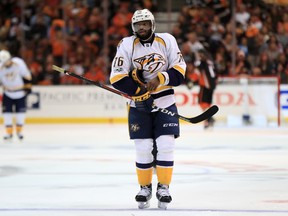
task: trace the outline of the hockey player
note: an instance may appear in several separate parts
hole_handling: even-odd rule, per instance
[[[158,201],[158,207],[165,209],[172,199],[168,189],[171,182],[174,162],[174,152],[175,138],[179,136],[179,122],[178,118],[172,117],[154,109],[153,106],[165,108],[177,113],[175,102],[173,86],[178,86],[184,81],[186,66],[175,39],[170,33],[155,33],[155,22],[153,14],[147,9],[135,11],[132,18],[132,28],[134,35],[123,39],[118,44],[117,51],[112,63],[110,79],[111,84],[117,89],[132,96],[133,100],[128,102],[129,113],[128,117],[129,131],[130,139],[134,140],[136,152],[136,168],[140,190],[135,198],[138,203],[138,208],[147,208],[152,195],[153,155],[152,153],[154,141],[157,147],[156,172],[158,181],[156,195]]]
[[[11,140],[13,137],[13,112],[17,113],[16,114],[16,134],[21,141],[23,138],[22,129],[25,121],[26,103],[26,97],[31,91],[31,81],[32,79],[31,74],[25,63],[21,58],[15,57],[12,58],[10,53],[5,50],[0,50],[0,81],[3,87],[3,93],[2,108],[4,123],[6,130],[6,135],[4,136],[4,140]]]
[[[214,91],[216,87],[217,81],[217,75],[214,66],[213,61],[209,60],[207,51],[203,49],[199,50],[197,54],[198,54],[195,63],[194,62],[195,69],[190,78],[186,77],[191,81],[186,83],[190,84],[198,82],[200,89],[198,95],[198,102],[202,110],[204,111],[211,107],[213,98]],[[213,117],[211,117],[204,121],[204,129],[208,129],[208,128],[213,126],[215,121]]]

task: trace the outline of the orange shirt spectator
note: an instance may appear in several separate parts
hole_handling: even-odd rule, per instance
[[[86,78],[91,80],[103,83],[105,83],[107,79],[107,76],[106,76],[101,68],[97,66],[91,66],[90,69],[85,75]]]
[[[56,32],[56,31],[60,31],[59,30],[64,28],[65,27],[65,23],[64,20],[59,19],[55,19],[55,21],[54,19],[51,25],[51,29],[50,27],[49,33],[50,39],[54,39]]]
[[[63,56],[65,49],[65,42],[63,36],[64,38],[62,30],[58,30],[55,35],[55,38],[51,40],[52,51],[52,55],[55,56]]]

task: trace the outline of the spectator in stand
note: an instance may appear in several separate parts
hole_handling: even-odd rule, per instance
[[[286,82],[287,84],[287,80],[288,64],[288,55],[287,58],[284,52],[279,55],[275,64],[276,66],[275,65],[276,70],[275,74],[279,76],[281,81],[281,83],[285,83]]]
[[[184,42],[186,43],[182,44],[181,48],[181,52],[184,60],[186,61],[184,62],[192,62],[192,64],[195,60],[195,54],[191,51],[190,46],[188,42]]]
[[[276,64],[280,63],[284,65],[285,68],[288,63],[288,58],[287,60],[288,56],[286,56],[284,52],[281,52],[278,57],[277,62],[276,60]]]
[[[288,44],[288,30],[286,33],[283,22],[278,22],[277,27],[276,37],[279,42],[281,43],[282,47],[286,47]]]
[[[86,16],[87,16],[89,12],[88,9],[84,3],[86,1],[80,0],[74,0],[76,1],[71,1],[67,3],[65,8],[67,16],[70,18],[71,18],[75,19],[77,24],[78,24],[86,20]]]
[[[284,70],[280,75],[279,73],[280,79],[280,83],[283,84],[288,84],[288,63],[284,69]]]
[[[21,45],[20,43],[21,39],[21,30],[22,30],[20,25],[19,18],[15,16],[10,19],[10,25],[9,30],[7,36],[7,42],[9,49],[10,53],[15,56],[17,56],[21,53],[19,53]]]
[[[241,24],[243,28],[244,29],[246,30],[248,26],[248,22],[250,18],[250,14],[246,9],[246,5],[242,3],[243,4],[239,4],[236,9],[236,13],[235,17],[236,21],[237,22]]]
[[[257,64],[253,69],[253,74],[268,76],[271,75],[275,75],[275,66],[271,60],[269,58],[267,52],[262,52],[264,53],[261,53],[259,60],[257,63]]]
[[[286,34],[288,34],[288,16],[287,12],[288,10],[286,6],[286,13],[283,13],[283,23]]]
[[[88,17],[87,23],[85,29],[83,33],[83,37],[86,38],[90,38],[87,40],[89,40],[97,46],[100,47],[104,46],[103,45],[103,40],[101,36],[103,35],[103,18],[100,13],[100,12],[97,8],[93,8],[92,12],[91,13]]]
[[[31,69],[30,70],[32,75],[32,83],[33,85],[38,84],[39,84],[39,77],[43,70],[42,59],[42,55],[41,53],[37,55],[36,55],[32,62],[27,66]]]
[[[197,58],[197,54],[199,50],[204,50],[204,48],[203,44],[199,41],[196,33],[195,32],[191,32],[187,34],[187,42],[189,46],[192,53],[196,55],[196,59]]]
[[[193,31],[191,23],[192,18],[193,19],[190,13],[190,7],[188,6],[183,6],[180,13],[178,17],[177,23],[179,24],[179,28],[184,32],[182,32],[183,36],[183,40],[185,39],[185,35],[188,33]]]
[[[118,11],[116,13],[112,19],[112,25],[116,27],[117,28],[122,29],[120,28],[125,28],[129,31],[127,28],[130,24],[130,21],[133,15],[129,10],[129,3],[127,2],[123,2],[121,3],[120,3]]]
[[[271,36],[267,42],[268,45],[267,52],[268,55],[270,60],[275,62],[278,58],[279,54],[283,52],[283,48],[282,48],[280,43],[278,42],[276,37],[272,35]]]
[[[59,75],[58,77],[54,70],[53,72],[52,66],[54,63],[53,56],[54,55],[50,54],[46,57],[43,69],[41,73],[40,75],[39,73],[39,85],[50,85],[59,84]]]
[[[183,31],[180,26],[181,25],[178,24],[174,25],[174,26],[172,30],[172,34],[175,38],[180,47],[181,47],[185,40],[184,41],[185,36],[183,35]]]
[[[224,37],[224,41],[223,39],[222,43],[225,48],[225,49],[228,53],[232,53],[233,41],[233,37],[231,33],[227,33]]]
[[[255,39],[255,50],[256,48],[258,49],[254,52],[257,53],[259,52],[259,56],[262,53],[267,51],[268,47],[267,40],[266,40],[264,35],[261,33],[259,33]],[[248,50],[250,49],[248,45]]]
[[[235,70],[235,74],[238,75],[251,75],[251,66],[249,62],[247,60],[245,54],[242,50],[239,50],[237,53],[236,63]]]
[[[35,15],[34,20],[31,25],[31,29],[30,32],[32,40],[38,44],[39,40],[46,38],[47,38],[48,30],[47,20],[45,18],[44,14],[40,13]]]
[[[84,69],[82,65],[77,63],[76,61],[76,57],[73,55],[72,55],[68,57],[68,63],[63,66],[63,68],[72,72],[80,76],[82,76],[84,73]],[[61,73],[60,82],[60,84],[69,85],[78,85],[82,84],[82,80],[74,78],[75,77],[64,75],[66,74]]]
[[[10,26],[11,22],[10,24],[10,19],[7,19],[0,17],[0,40],[2,41],[6,41],[7,39]]]
[[[88,72],[86,72],[84,76],[89,79],[94,81],[102,83],[106,83],[107,81],[107,77],[108,77],[106,73],[105,72],[105,64],[106,66],[104,59],[102,57],[98,57],[96,60],[96,61],[95,65],[90,65]]]
[[[231,66],[231,58],[229,54],[226,50],[224,46],[220,46],[216,52],[215,57],[215,62],[214,60],[215,68],[216,70],[218,75],[229,75],[229,70]]]
[[[220,22],[220,18],[216,15],[215,15],[212,22],[210,24],[208,28],[208,33],[210,36],[210,43],[209,41],[210,47],[210,52],[213,53],[216,51],[221,44],[222,39],[225,32],[226,31],[224,25]]]
[[[280,83],[287,83],[288,80],[287,79],[288,75],[287,77],[288,73],[288,67],[281,63],[278,63],[276,67],[276,73],[279,77],[280,79]]]
[[[247,55],[248,57],[249,52],[248,47],[248,41],[246,37],[244,35],[240,40],[240,44],[238,44],[239,49],[243,51],[246,57]]]
[[[259,58],[259,48],[260,44],[257,43],[257,40],[258,36],[260,33],[259,29],[254,25],[253,26],[252,21],[251,23],[250,21],[247,29],[245,33],[245,37],[247,38],[248,54],[249,55],[245,57],[248,59],[250,65],[255,66],[255,65]]]
[[[76,42],[79,40],[80,40],[81,32],[81,30],[79,26],[77,26],[74,19],[70,18],[69,20],[68,18],[67,25],[66,24],[65,27],[64,27],[66,35],[66,39],[71,41]]]
[[[60,15],[60,5],[61,5],[60,1],[56,2],[56,4],[53,3],[55,2],[48,0],[42,1],[43,3],[43,4],[41,8],[43,13],[48,16],[53,20],[53,19],[57,19]]]
[[[54,63],[57,65],[61,66],[63,63],[63,59],[65,51],[66,47],[67,48],[65,39],[64,38],[63,29],[59,27],[56,27],[55,32],[55,37],[49,41],[51,42],[52,54],[54,59]]]

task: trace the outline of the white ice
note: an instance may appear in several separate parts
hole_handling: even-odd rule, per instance
[[[235,128],[217,127],[209,131],[204,131],[201,124],[196,125],[181,124],[181,137],[177,139],[175,155],[175,164],[173,180],[170,189],[173,200],[166,211],[158,209],[154,190],[150,208],[145,210],[139,210],[134,198],[139,189],[135,172],[134,151],[133,142],[128,139],[128,130],[126,124],[57,124],[50,124],[44,125],[28,124],[25,128],[25,140],[21,143],[15,138],[12,143],[0,142],[0,216],[100,216],[115,215],[140,216],[149,215],[188,216],[288,216],[288,128]],[[157,181],[155,174],[153,180],[154,189]]]

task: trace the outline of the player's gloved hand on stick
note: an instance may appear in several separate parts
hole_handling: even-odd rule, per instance
[[[24,84],[24,90],[26,95],[29,95],[32,91],[32,80],[30,79],[23,78]]]
[[[133,101],[134,100],[136,108],[137,109],[140,111],[146,112],[150,113],[153,109],[152,105],[153,107],[154,100],[151,96],[149,92],[144,88],[140,88],[139,86],[138,91],[139,92],[135,94],[137,95],[132,96]]]
[[[140,86],[144,86],[146,83],[144,78],[143,75],[144,70],[142,69],[135,68],[135,70],[134,68],[131,72],[130,70],[129,76]]]

